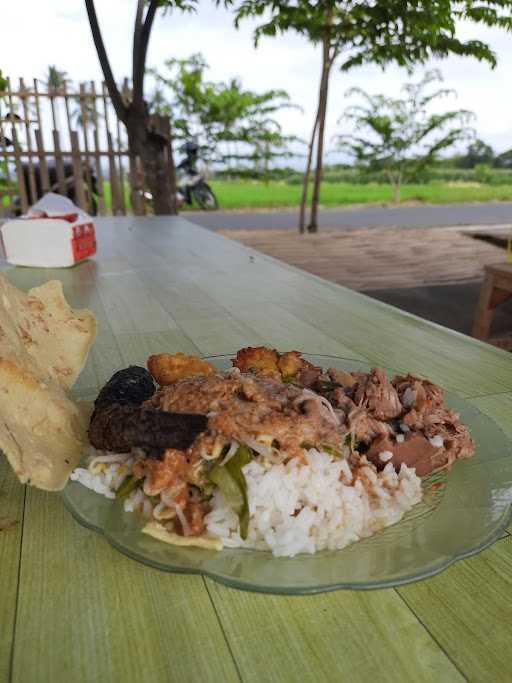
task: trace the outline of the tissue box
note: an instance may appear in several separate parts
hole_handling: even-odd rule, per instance
[[[3,248],[5,259],[11,264],[23,266],[56,268],[72,266],[96,253],[96,242],[94,226],[91,220],[77,214],[57,217],[53,216],[35,218],[30,216],[9,221],[0,228]]]

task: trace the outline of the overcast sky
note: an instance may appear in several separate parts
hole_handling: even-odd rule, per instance
[[[201,0],[196,14],[169,14],[157,17],[149,49],[148,66],[160,67],[168,57],[184,58],[195,52],[201,51],[211,67],[209,76],[213,81],[238,76],[246,87],[258,91],[274,88],[285,88],[295,103],[301,105],[303,112],[292,110],[281,113],[280,120],[286,132],[304,138],[308,137],[313,120],[320,65],[320,52],[298,36],[289,34],[273,39],[263,39],[257,49],[253,48],[252,34],[255,23],[245,22],[239,30],[234,29],[231,15],[227,11],[215,9],[213,3]],[[12,77],[42,77],[48,64],[55,64],[74,80],[100,79],[101,75],[88,24],[83,0],[20,0],[8,3],[3,1],[0,19],[0,69]],[[458,99],[442,105],[473,110],[477,116],[475,127],[479,136],[499,151],[512,147],[512,35],[496,29],[488,30],[463,27],[461,35],[488,41],[498,56],[498,66],[493,70],[473,59],[451,58],[429,64],[441,68],[446,87],[457,89]],[[404,70],[390,66],[384,71],[373,67],[360,67],[347,74],[334,73],[331,82],[327,134],[330,139],[338,129],[336,123],[347,102],[342,96],[348,88],[357,85],[371,92],[398,94],[401,84],[409,78]],[[96,5],[112,65],[117,79],[130,74],[132,28],[135,0],[96,0]]]

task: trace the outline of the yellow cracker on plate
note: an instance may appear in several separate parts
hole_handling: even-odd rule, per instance
[[[155,521],[151,521],[146,524],[142,531],[146,534],[156,539],[171,545],[186,547],[199,547],[205,549],[218,551],[222,550],[223,546],[222,540],[218,538],[203,536],[196,537],[192,536],[183,536],[167,531],[162,525]]]

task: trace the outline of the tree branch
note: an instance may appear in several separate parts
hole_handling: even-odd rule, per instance
[[[94,0],[85,0],[85,3],[91,29],[94,42],[109,94],[116,113],[120,120],[124,122],[126,118],[127,110],[124,104],[113,75],[109,60],[106,51],[98,21],[94,4]]]
[[[132,76],[133,86],[132,101],[137,100],[137,104],[139,104],[141,99],[141,89],[139,80],[140,76],[140,67],[139,69],[140,59],[141,37],[143,22],[144,0],[138,0],[137,5],[134,28],[132,52]]]
[[[135,40],[134,43],[134,60],[133,83],[133,101],[135,106],[143,104],[143,91],[147,52],[151,32],[153,23],[159,4],[158,0],[151,0],[150,4],[147,11],[145,19],[140,32],[140,40],[137,61],[135,58]],[[142,4],[142,0],[139,0],[139,5]]]

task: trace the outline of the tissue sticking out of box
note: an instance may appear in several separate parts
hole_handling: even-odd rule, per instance
[[[48,193],[29,209],[28,213],[20,218],[9,221],[0,228],[5,260],[14,265],[55,268],[72,266],[96,253],[96,240],[93,219],[66,197],[52,193]]]

